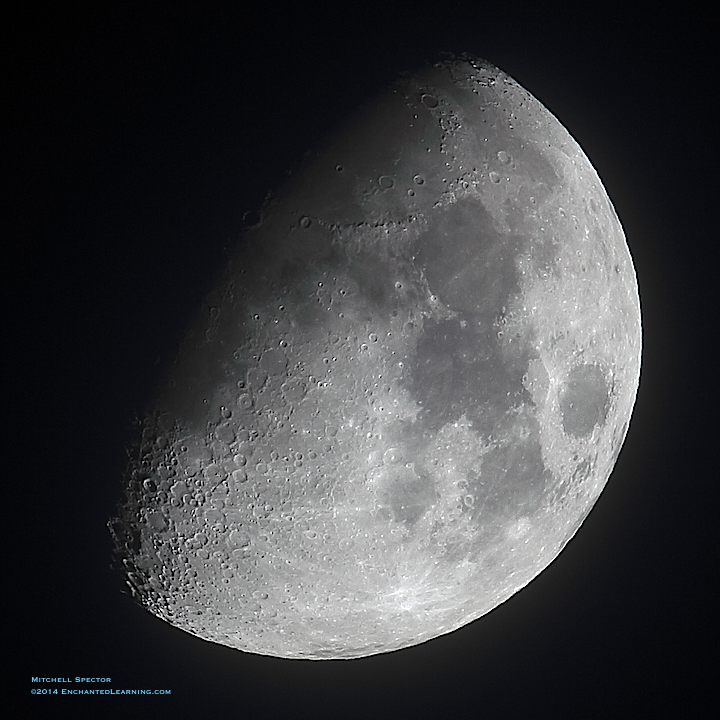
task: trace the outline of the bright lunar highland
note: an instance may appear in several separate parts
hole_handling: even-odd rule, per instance
[[[288,658],[353,658],[398,650],[455,630],[492,610],[530,582],[556,557],[582,523],[607,482],[625,437],[638,386],[641,354],[640,308],[634,269],[620,222],[588,157],[553,115],[505,73],[484,61],[465,56],[449,59],[402,78],[366,106],[311,154],[267,202],[189,327],[185,340],[142,421],[128,467],[126,494],[110,526],[119,559],[134,597],[150,612],[190,634],[244,651]]]

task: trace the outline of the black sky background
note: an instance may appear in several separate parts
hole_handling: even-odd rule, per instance
[[[717,339],[717,25],[696,6],[573,3],[389,2],[268,4],[146,2],[58,4],[51,11],[24,4],[5,26],[6,113],[13,125],[6,135],[5,356],[9,356],[6,448],[9,455],[4,579],[11,717],[298,718],[561,718],[708,717],[717,705],[716,605],[718,596]],[[385,84],[444,50],[484,56],[520,82],[555,114],[582,146],[601,177],[624,226],[639,278],[645,349],[639,395],[626,443],[604,493],[578,533],[555,562],[525,589],[486,617],[459,631],[408,650],[355,661],[290,661],[249,655],[198,640],[161,622],[133,604],[110,565],[111,543],[105,525],[121,495],[120,481],[134,412],[141,410],[195,307],[242,229],[244,219],[310,147]],[[113,688],[171,689],[171,696],[101,697],[30,696],[31,676],[111,676]]]

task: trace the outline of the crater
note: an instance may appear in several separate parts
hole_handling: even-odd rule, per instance
[[[603,425],[606,419],[609,406],[609,393],[603,370],[596,364],[585,364],[572,369],[568,377],[565,389],[560,399],[560,407],[563,429],[566,434],[576,438],[584,437],[590,434],[596,426]]]

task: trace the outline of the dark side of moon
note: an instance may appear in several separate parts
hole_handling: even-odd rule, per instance
[[[110,528],[133,597],[156,616],[201,638],[249,652],[291,658],[354,658],[405,648],[452,631],[487,613],[523,587],[555,558],[584,520],[608,479],[626,434],[639,380],[641,341],[639,302],[634,270],[619,220],[596,173],[581,149],[549,111],[503,72],[482,60],[455,57],[402,78],[317,149],[268,201],[200,310],[140,427],[127,472],[125,497]]]

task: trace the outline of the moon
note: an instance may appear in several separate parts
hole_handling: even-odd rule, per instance
[[[306,659],[358,658],[412,646],[463,627],[507,600],[548,566],[579,528],[607,482],[625,438],[639,382],[642,324],[635,273],[620,221],[599,178],[578,143],[543,105],[505,73],[480,58],[454,56],[402,77],[323,142],[266,202],[197,314],[140,425],[126,474],[125,495],[109,525],[120,565],[135,600],[159,618],[205,640],[257,654]]]

